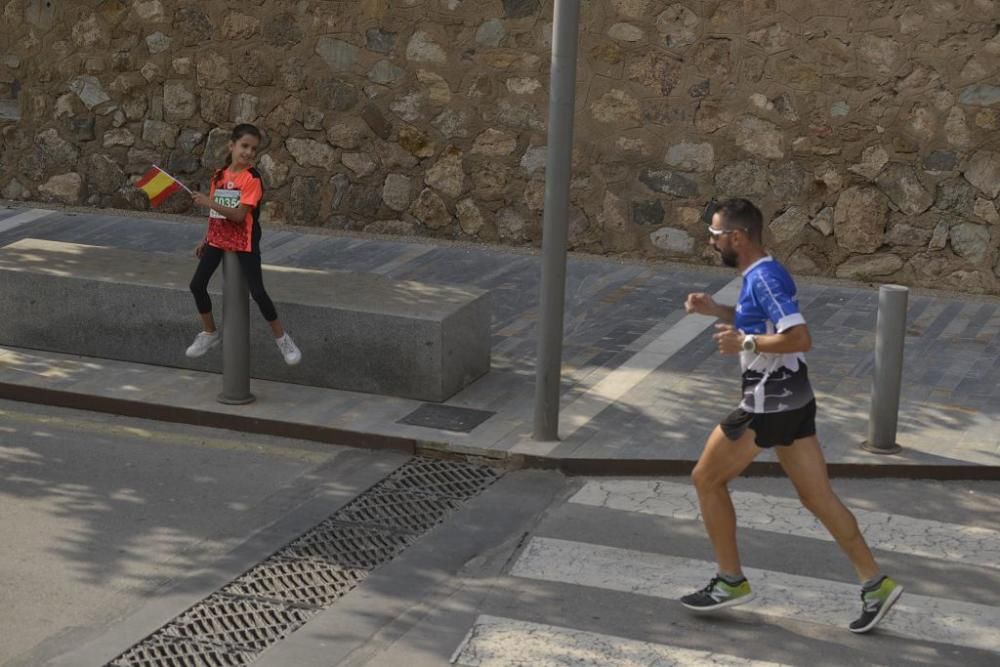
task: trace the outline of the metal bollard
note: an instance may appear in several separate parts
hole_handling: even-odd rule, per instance
[[[903,356],[909,288],[897,285],[882,285],[880,289],[876,333],[875,360],[868,438],[862,445],[865,450],[880,454],[894,454],[902,450],[896,442],[903,362]]]
[[[252,403],[256,399],[250,391],[250,360],[249,293],[248,285],[235,252],[226,251],[224,255],[223,266],[224,275],[223,298],[223,390],[216,399],[222,404],[237,405]]]

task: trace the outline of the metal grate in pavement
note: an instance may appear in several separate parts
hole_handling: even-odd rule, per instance
[[[498,479],[500,473],[484,466],[427,459],[412,459],[346,506],[203,601],[195,605],[110,663],[114,667],[239,667],[250,664],[264,649],[295,631],[311,617],[337,601],[364,580],[374,570],[397,555],[428,530]]]
[[[378,493],[366,494],[353,501],[338,514],[339,519],[350,522],[376,526],[388,529],[417,533],[421,533],[437,524],[449,513],[461,505],[462,501],[450,498],[416,495],[411,492],[386,490]]]
[[[318,609],[305,609],[282,604],[221,594],[216,594],[193,607],[162,629],[163,635],[186,639],[197,639],[202,642],[240,647],[255,651],[260,651],[304,624],[309,617],[316,613]]]
[[[342,568],[372,570],[382,563],[388,561],[417,539],[411,535],[399,535],[382,530],[359,526],[344,525],[333,519],[328,519],[317,526],[279,552],[281,556],[306,560],[313,559]]]
[[[264,562],[223,589],[226,594],[264,599],[314,607],[326,607],[351,590],[369,574],[366,570],[340,568],[317,559],[307,560],[275,557]]]
[[[110,663],[111,667],[242,667],[251,663],[258,656],[256,651],[244,651],[234,647],[207,644],[160,635],[153,636],[137,645]]]
[[[417,409],[400,419],[396,423],[456,432],[469,433],[497,413],[486,411],[463,407],[435,404],[423,404]]]
[[[420,494],[433,495],[459,499],[467,499],[479,494],[485,485],[489,485],[498,478],[498,472],[487,467],[429,459],[419,459],[400,468],[385,480],[385,486]]]

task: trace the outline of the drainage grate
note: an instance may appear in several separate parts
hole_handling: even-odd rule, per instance
[[[456,432],[469,433],[497,413],[486,411],[463,407],[435,404],[423,404],[419,408],[400,419],[396,423]]]
[[[431,459],[420,459],[401,467],[384,481],[385,486],[410,492],[465,500],[479,494],[483,488],[497,479],[497,473],[493,469],[480,466],[459,465],[449,462]]]
[[[421,496],[405,491],[386,490],[379,493],[366,494],[353,501],[338,513],[338,519],[408,532],[421,533],[439,523],[445,516],[463,503],[453,498]]]
[[[352,569],[372,570],[380,564],[391,559],[416,539],[410,535],[396,535],[380,530],[363,527],[343,525],[332,519],[328,519],[278,553],[282,556],[300,559],[315,559],[331,565]]]
[[[110,663],[114,667],[239,667],[250,664],[264,649],[295,631],[311,617],[351,591],[379,566],[392,559],[428,530],[499,478],[499,472],[483,466],[426,459],[413,459],[327,519],[214,594],[194,606]]]
[[[155,635],[130,650],[109,664],[114,667],[242,667],[251,663],[257,656],[258,652],[241,650],[233,647],[204,644],[195,641],[183,640],[159,635]]]
[[[164,635],[185,639],[195,639],[210,643],[237,646],[251,650],[260,651],[305,623],[317,610],[296,608],[291,606],[222,594],[216,594],[190,609],[161,630]]]
[[[325,607],[348,592],[368,575],[365,569],[342,569],[318,560],[302,560],[286,558],[271,558],[223,589],[223,593],[315,607]]]

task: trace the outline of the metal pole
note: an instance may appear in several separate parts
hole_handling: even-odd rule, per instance
[[[250,391],[250,341],[249,318],[249,292],[246,278],[243,273],[236,253],[228,251],[224,254],[223,266],[224,276],[223,299],[223,390],[217,399],[220,403],[233,405],[248,404],[256,399]]]
[[[882,285],[880,289],[876,333],[875,361],[868,438],[863,447],[870,452],[882,454],[898,453],[902,449],[896,442],[903,362],[903,356],[909,288],[896,285]]]
[[[558,431],[565,288],[569,193],[571,178],[579,20],[579,0],[555,0],[553,25],[546,178],[543,230],[543,258],[540,297],[540,316],[536,377],[534,439],[540,441],[558,441]]]

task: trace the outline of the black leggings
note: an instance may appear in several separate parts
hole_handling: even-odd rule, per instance
[[[261,232],[256,222],[252,234],[252,252],[236,252],[243,272],[247,279],[250,293],[266,321],[272,322],[278,319],[275,307],[264,287],[263,282],[259,244]],[[200,314],[206,314],[212,312],[212,304],[207,289],[210,280],[223,258],[225,251],[206,244],[194,275],[190,284],[190,289],[193,294]]]

